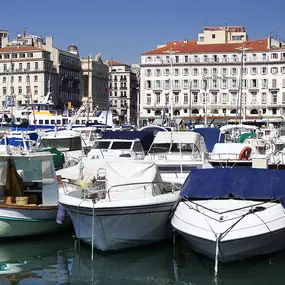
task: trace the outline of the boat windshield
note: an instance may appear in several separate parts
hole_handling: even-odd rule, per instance
[[[111,147],[111,149],[127,150],[131,149],[132,143],[133,142],[128,141],[124,142],[122,141],[120,142],[118,141],[115,142],[114,141]]]
[[[171,152],[191,153],[198,152],[198,148],[192,143],[173,143],[171,147]]]
[[[39,150],[41,150],[47,148],[55,148],[60,151],[69,151],[82,150],[81,139],[80,137],[75,137],[73,138],[61,138],[47,139],[43,138],[41,142],[40,141]]]
[[[110,141],[102,141],[98,140],[100,141],[95,141],[92,147],[90,148],[95,149],[108,149],[110,145]]]
[[[152,153],[160,153],[169,152],[170,146],[171,146],[170,143],[156,143],[154,144],[153,144],[149,152]]]

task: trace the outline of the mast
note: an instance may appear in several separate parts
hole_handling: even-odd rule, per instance
[[[92,74],[90,74],[90,60],[91,56],[89,53],[88,58],[88,80],[87,78],[88,86],[87,103],[87,118],[86,122],[90,121],[89,120],[90,106],[90,104],[92,96]]]

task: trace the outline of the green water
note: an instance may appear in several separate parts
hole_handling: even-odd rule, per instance
[[[91,284],[163,284],[167,285],[174,284],[195,284],[203,285],[208,284],[233,285],[237,284],[248,285],[256,284],[260,285],[279,284],[285,284],[285,251],[271,256],[265,256],[234,263],[219,265],[219,279],[214,283],[213,276],[214,262],[194,253],[182,239],[176,241],[175,245],[171,242],[162,243],[151,246],[104,254],[94,251],[94,258],[91,262],[91,248],[81,242],[75,245],[71,232],[63,234],[29,240],[21,240],[6,242],[1,241],[0,248],[0,285],[14,285],[18,284],[25,285],[41,284],[45,285],[60,284],[64,285]]]

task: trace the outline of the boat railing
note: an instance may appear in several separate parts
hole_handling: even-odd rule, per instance
[[[234,161],[239,160],[239,155],[241,154],[233,153],[226,152],[228,153],[213,153],[209,155],[209,160],[212,161],[228,161],[226,160]]]
[[[116,200],[128,199],[128,200],[132,199],[143,198],[142,195],[130,195],[130,190],[133,194],[135,192],[147,194],[147,192],[152,195],[144,195],[144,197],[154,196],[169,193],[173,193],[181,189],[181,183],[166,182],[160,181],[154,182],[143,182],[125,183],[121,184],[113,185],[106,189],[105,185],[105,181],[96,181],[93,186],[88,182],[83,181],[79,184],[80,183],[75,183],[63,181],[62,184],[64,193],[81,199],[86,200],[94,199],[98,201],[106,198],[107,197],[109,201]],[[128,194],[125,197],[124,194]]]

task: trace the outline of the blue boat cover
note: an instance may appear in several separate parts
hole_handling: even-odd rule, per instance
[[[215,144],[219,142],[222,143],[224,143],[224,134],[221,134],[220,129],[218,128],[197,128],[192,131],[199,133],[202,137],[203,135],[204,139],[208,151],[211,152],[212,152],[213,149]]]
[[[190,199],[211,199],[232,197],[257,200],[279,199],[284,207],[285,205],[285,171],[283,170],[244,168],[214,168],[212,169],[193,169],[185,181],[181,191],[181,196]]]
[[[140,139],[142,146],[145,152],[147,152],[149,149],[154,139],[154,135],[153,132],[149,131],[112,131],[106,130],[108,131],[104,131],[103,135],[103,139],[129,139],[131,140],[136,139]]]

